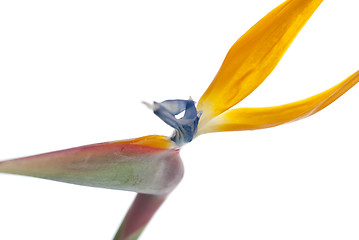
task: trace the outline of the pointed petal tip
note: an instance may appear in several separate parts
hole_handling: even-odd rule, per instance
[[[140,102],[143,104],[149,109],[153,111],[155,111],[159,108],[158,104],[154,104],[156,103],[152,104],[145,101]]]

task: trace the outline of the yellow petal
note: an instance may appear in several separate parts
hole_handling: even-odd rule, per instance
[[[269,13],[256,24],[233,45],[229,51],[218,73],[208,88],[199,101],[197,109],[204,111],[200,121],[200,125],[204,125],[209,120],[235,105],[247,96],[260,85],[276,66],[283,55],[300,30],[311,16],[323,0],[287,0]]]
[[[157,148],[165,148],[163,149],[175,148],[175,144],[167,137],[158,135],[150,135],[146,136],[133,139],[119,141],[109,142],[109,144],[126,144],[124,143],[131,144],[139,145]]]
[[[337,85],[319,94],[300,101],[278,106],[259,108],[242,108],[230,110],[226,112],[209,122],[203,129],[199,129],[198,135],[211,132],[230,131],[251,130],[267,128],[294,121],[310,116],[326,107],[342,95],[359,81],[359,71],[358,71]]]

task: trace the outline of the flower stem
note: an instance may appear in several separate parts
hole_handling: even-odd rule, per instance
[[[152,217],[167,197],[167,194],[161,195],[157,195],[143,194],[139,193],[136,197],[130,208],[127,213],[120,227],[113,240],[136,240],[140,235],[149,221],[150,221]]]

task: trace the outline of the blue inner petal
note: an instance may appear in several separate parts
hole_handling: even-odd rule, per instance
[[[174,100],[167,100],[160,103],[155,102],[153,107],[154,113],[166,123],[175,129],[175,131],[171,139],[173,141],[179,146],[181,146],[189,142],[191,142],[196,133],[197,133],[198,123],[201,113],[198,113],[193,100],[183,100],[178,99]],[[184,111],[184,116],[178,120],[176,117],[176,115]]]

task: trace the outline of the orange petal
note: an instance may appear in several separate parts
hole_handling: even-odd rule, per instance
[[[197,109],[204,111],[199,125],[203,125],[212,118],[222,113],[236,104],[246,97],[260,85],[273,70],[287,49],[298,33],[323,0],[287,0],[269,13],[240,38],[230,49],[218,73],[208,88],[199,101]]]
[[[358,71],[337,85],[321,93],[303,100],[279,106],[259,108],[242,108],[230,110],[219,116],[208,123],[203,129],[199,129],[198,135],[205,133],[213,132],[230,131],[251,130],[267,128],[298,120],[310,116],[326,107],[342,95],[359,81],[359,71]]]

